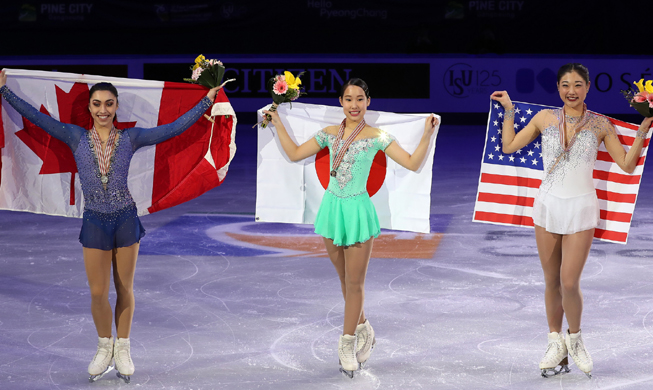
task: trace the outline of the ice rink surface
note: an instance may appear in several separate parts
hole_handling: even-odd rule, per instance
[[[571,373],[547,379],[540,377],[538,363],[546,348],[547,327],[543,299],[544,284],[532,230],[471,223],[485,129],[444,124],[436,148],[431,213],[432,233],[427,235],[385,231],[376,243],[367,278],[365,311],[376,332],[377,345],[366,367],[351,380],[338,373],[337,343],[342,327],[343,302],[337,276],[310,226],[254,223],[256,162],[255,133],[248,125],[239,125],[238,150],[224,185],[186,204],[142,218],[147,234],[142,242],[135,280],[136,310],[131,336],[132,354],[136,369],[129,386],[111,374],[90,385],[86,368],[95,352],[97,338],[90,312],[90,298],[78,238],[81,220],[0,210],[0,389],[59,389],[131,387],[146,389],[653,389],[653,199],[653,167],[645,172],[627,246],[595,241],[582,278],[585,305],[582,328],[586,345],[594,360],[594,378],[590,380],[571,363]]]

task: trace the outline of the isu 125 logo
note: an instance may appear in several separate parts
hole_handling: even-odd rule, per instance
[[[443,82],[445,88],[451,96],[459,98],[465,98],[473,94],[488,94],[498,86],[502,81],[498,70],[479,70],[475,69],[470,65],[466,63],[456,63],[448,68],[444,73]]]

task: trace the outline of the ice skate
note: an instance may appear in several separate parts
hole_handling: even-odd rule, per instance
[[[88,372],[90,375],[89,382],[92,383],[97,381],[114,368],[112,364],[114,340],[113,337],[107,338],[99,337],[97,350],[95,355],[88,367]]]
[[[568,331],[566,339],[566,345],[569,353],[577,367],[587,375],[591,379],[592,377],[591,372],[593,368],[593,362],[589,353],[586,349],[581,335],[580,329],[579,332],[572,334]]]
[[[356,335],[341,335],[339,341],[338,353],[339,357],[340,371],[349,378],[353,378],[355,371],[359,369],[359,364],[356,358]]]
[[[373,329],[368,320],[366,319],[364,323],[357,326],[356,331],[357,342],[356,353],[356,358],[359,363],[361,368],[365,366],[366,361],[368,360],[375,345],[375,334]]]
[[[130,351],[130,342],[129,338],[117,338],[114,347],[114,356],[115,364],[117,372],[117,377],[121,378],[125,383],[130,383],[130,376],[134,374],[135,369],[131,358]]]
[[[560,374],[569,372],[568,363],[568,352],[564,337],[561,333],[555,332],[548,333],[548,345],[544,356],[539,363],[539,367],[541,370],[541,375],[546,378]]]

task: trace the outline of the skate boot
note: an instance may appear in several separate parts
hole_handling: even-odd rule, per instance
[[[569,372],[568,363],[568,351],[563,334],[556,332],[552,332],[548,334],[548,345],[544,356],[539,363],[539,367],[541,370],[541,375],[546,378],[560,374]]]
[[[591,379],[592,377],[591,372],[593,368],[593,362],[589,353],[586,349],[581,335],[580,329],[579,332],[572,334],[568,332],[566,339],[566,344],[568,351],[577,367],[587,375]]]
[[[356,358],[356,335],[341,335],[339,341],[338,353],[339,357],[340,371],[342,373],[352,379],[355,371],[359,369],[359,364]]]
[[[361,368],[365,365],[366,361],[368,360],[375,345],[375,334],[373,329],[368,320],[366,319],[364,323],[357,326],[356,331],[357,343],[356,352],[356,356],[357,360],[360,364]]]
[[[90,375],[89,382],[92,383],[98,380],[103,376],[114,368],[112,364],[114,339],[113,337],[107,338],[98,337],[99,340],[96,354],[88,366],[88,372]]]
[[[114,356],[115,364],[117,372],[117,377],[121,378],[126,383],[130,383],[130,376],[134,374],[135,369],[131,358],[130,351],[130,338],[117,338],[114,347]]]

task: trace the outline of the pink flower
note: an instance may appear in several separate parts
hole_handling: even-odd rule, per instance
[[[281,81],[285,81],[285,76],[283,75],[276,75],[275,78],[275,82]]]
[[[642,103],[647,101],[647,97],[644,95],[642,95],[647,93],[645,92],[641,93],[634,94],[633,101],[637,103]]]
[[[647,98],[649,105],[650,108],[653,108],[653,94],[648,94]]]
[[[192,78],[193,80],[197,81],[201,74],[204,69],[200,67],[199,67],[193,71]]]
[[[287,92],[288,88],[288,84],[283,80],[277,80],[273,86],[273,90],[275,94],[280,95],[282,95]]]

